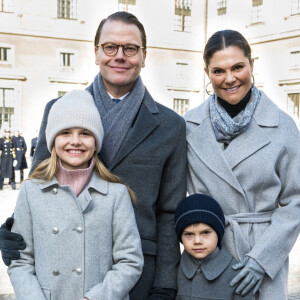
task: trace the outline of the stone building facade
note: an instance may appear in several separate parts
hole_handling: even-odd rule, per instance
[[[0,125],[2,130],[7,127],[13,130],[21,129],[27,142],[33,137],[41,122],[44,106],[50,99],[55,98],[73,89],[84,89],[91,83],[98,70],[94,62],[94,49],[93,40],[97,27],[103,18],[118,10],[126,10],[135,14],[144,25],[147,35],[147,53],[146,66],[142,71],[142,79],[152,95],[156,100],[182,114],[204,101],[207,96],[205,90],[207,79],[203,71],[202,55],[205,42],[214,31],[228,28],[240,31],[250,42],[255,60],[254,74],[256,85],[261,88],[284,110],[290,113],[299,125],[300,65],[300,0],[133,0],[39,0],[0,0]]]

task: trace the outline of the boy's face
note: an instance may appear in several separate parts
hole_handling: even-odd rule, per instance
[[[198,259],[202,259],[206,257],[215,251],[218,242],[218,238],[217,234],[213,228],[208,225],[204,223],[195,223],[185,228],[182,234],[181,238],[186,252]]]

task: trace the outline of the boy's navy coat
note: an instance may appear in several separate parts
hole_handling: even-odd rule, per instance
[[[251,293],[243,297],[235,294],[235,287],[231,287],[230,283],[236,274],[237,275],[240,270],[233,270],[232,267],[237,262],[226,249],[223,245],[221,249],[217,248],[216,251],[207,257],[201,260],[196,259],[184,251],[182,255],[180,265],[178,271],[178,276],[177,280],[178,286],[178,290],[176,300],[195,300],[199,299],[220,300],[255,300]]]
[[[112,163],[108,164],[106,159],[100,153],[99,158],[113,173],[121,177],[131,188],[137,196],[137,204],[135,208],[135,214],[138,227],[141,236],[143,253],[156,256],[156,266],[154,286],[167,288],[176,289],[176,280],[177,268],[180,258],[179,244],[174,229],[174,212],[178,203],[186,196],[186,133],[184,119],[171,110],[154,101],[146,88],[145,95],[137,115],[133,122]],[[49,111],[56,99],[48,103],[45,109],[38,142],[34,157],[34,167],[50,155],[46,145],[45,130]],[[145,274],[148,271],[144,269]]]

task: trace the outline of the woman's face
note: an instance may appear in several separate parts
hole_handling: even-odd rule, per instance
[[[240,102],[245,96],[251,87],[251,76],[253,69],[253,59],[250,65],[248,58],[244,54],[242,50],[238,47],[230,46],[222,50],[216,51],[211,58],[208,66],[205,70],[213,86],[214,91],[217,95],[219,97],[231,104],[234,105]]]

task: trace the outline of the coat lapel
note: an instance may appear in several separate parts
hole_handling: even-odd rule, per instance
[[[95,170],[90,181],[87,186],[83,191],[78,197],[78,201],[81,207],[83,213],[84,213],[92,201],[93,199],[91,194],[92,190],[97,190],[100,194],[107,195],[108,191],[108,182],[101,178]]]
[[[118,164],[134,149],[148,136],[159,126],[159,120],[152,114],[159,113],[158,109],[154,101],[146,90],[145,94],[145,98],[143,102],[137,115],[136,119],[133,123],[132,127],[129,130],[123,142],[122,143],[120,148],[112,162],[108,167],[111,170]]]
[[[232,141],[224,152],[224,154],[231,168],[232,169],[238,165],[241,162],[270,143],[271,141],[269,137],[265,131],[262,127],[277,127],[279,123],[279,111],[272,101],[262,92],[262,96],[247,130],[238,136]]]
[[[220,146],[216,140],[211,123],[209,116],[202,120],[200,124],[187,137],[187,141],[190,146],[199,158],[211,171],[215,173],[226,182],[231,186],[238,191],[243,195],[245,195],[239,183],[233,173],[231,168],[228,163]],[[189,117],[186,121],[189,122]],[[201,120],[201,117],[198,119]]]
[[[241,162],[262,148],[270,143],[270,139],[254,120],[252,120],[249,125],[246,131],[235,138],[229,145],[224,152],[227,161],[231,169],[235,167]]]

